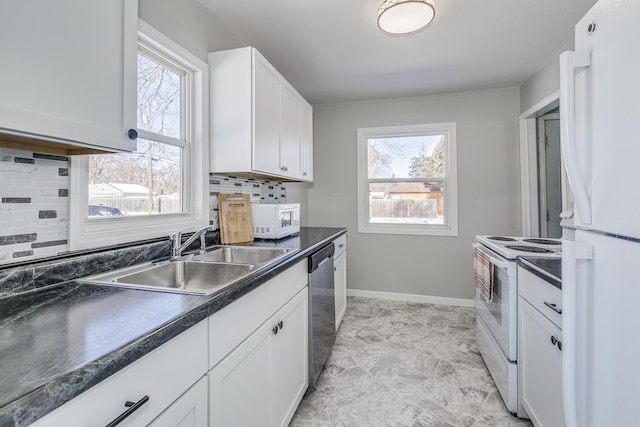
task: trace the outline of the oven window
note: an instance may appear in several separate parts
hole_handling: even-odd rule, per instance
[[[507,286],[505,274],[500,270],[492,266],[494,269],[493,296],[492,302],[487,303],[488,308],[491,314],[495,320],[499,325],[503,325],[502,324],[503,297],[502,293],[506,286]]]

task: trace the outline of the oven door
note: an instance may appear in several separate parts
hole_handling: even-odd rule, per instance
[[[517,288],[516,265],[514,261],[505,259],[484,246],[476,245],[488,255],[494,271],[493,278],[493,297],[491,302],[487,302],[480,293],[476,290],[475,304],[477,315],[482,319],[507,359],[515,362],[517,358],[517,342],[516,338],[517,330]]]

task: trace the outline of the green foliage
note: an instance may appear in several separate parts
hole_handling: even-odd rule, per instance
[[[431,154],[427,156],[423,147],[419,156],[412,157],[409,169],[409,177],[413,178],[428,177],[445,177],[445,153],[444,138],[441,138]]]

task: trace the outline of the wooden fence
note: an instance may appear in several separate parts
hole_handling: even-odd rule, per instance
[[[425,199],[421,200],[409,199],[369,199],[369,216],[373,218],[437,218],[437,199]]]
[[[89,197],[89,205],[100,205],[116,207],[120,209],[124,215],[143,215],[149,213],[149,197]],[[152,213],[156,214],[161,213],[176,213],[181,212],[181,206],[179,198],[175,197],[165,197],[157,196],[153,198],[153,206]]]

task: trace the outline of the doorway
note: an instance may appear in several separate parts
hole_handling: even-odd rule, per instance
[[[562,166],[560,142],[560,123],[558,109],[552,111],[537,118],[537,170],[538,192],[538,216],[540,237],[561,237],[562,233],[559,216],[562,210]]]

